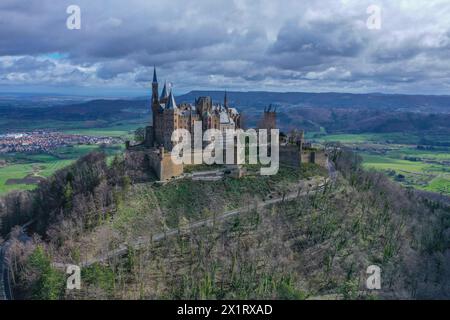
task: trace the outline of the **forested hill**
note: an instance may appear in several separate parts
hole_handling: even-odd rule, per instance
[[[450,113],[450,96],[416,95],[386,94],[375,93],[361,94],[339,93],[315,93],[293,92],[273,92],[261,91],[239,92],[231,91],[226,93],[229,101],[239,106],[264,107],[271,103],[281,105],[291,105],[311,107],[342,108],[353,108],[357,109],[361,108],[399,110],[431,112],[443,112]],[[197,96],[211,96],[215,102],[222,102],[224,97],[224,91],[192,91],[184,95],[179,96],[177,100],[192,102]]]
[[[232,178],[211,182],[183,179],[163,185],[153,183],[141,159],[116,157],[109,165],[103,154],[91,154],[57,173],[33,192],[11,193],[0,201],[0,215],[3,237],[11,231],[10,260],[15,262],[13,266],[15,297],[26,299],[299,299],[313,298],[350,299],[395,298],[449,298],[450,278],[450,264],[448,248],[450,243],[450,209],[437,201],[422,198],[392,182],[382,174],[363,171],[358,157],[341,149],[329,152],[338,170],[337,180],[317,192],[307,193],[271,206],[252,209],[252,201],[292,190],[299,180],[311,181],[312,176],[327,174],[313,165],[297,170],[285,168],[277,176]],[[123,243],[132,244],[136,239],[148,239],[148,244],[137,248],[128,246],[122,258],[116,257],[83,268],[82,276],[83,282],[82,291],[67,292],[64,271],[54,268],[53,262],[78,264],[88,258],[94,258],[121,247]],[[382,269],[382,290],[370,291],[365,289],[366,268],[375,264]],[[226,209],[246,206],[249,210],[239,215],[195,228],[196,222],[215,217]],[[25,246],[20,239],[20,231],[13,227],[31,219],[36,221],[28,230],[33,236]],[[154,242],[152,236],[168,230],[179,230],[174,235]]]
[[[371,94],[321,93],[303,93],[297,92],[287,93],[265,92],[227,92],[229,104],[238,108],[243,114],[244,123],[248,126],[253,126],[257,124],[265,107],[271,104],[276,105],[279,112],[279,125],[282,130],[301,127],[308,131],[319,131],[323,128],[329,132],[359,133],[364,132],[437,131],[443,134],[450,133],[450,96],[400,95]],[[140,98],[115,100],[103,99],[67,104],[19,107],[20,103],[14,106],[0,100],[0,118],[3,124],[0,129],[9,131],[26,127],[27,122],[44,121],[93,121],[107,126],[110,122],[142,119],[149,119],[151,112],[149,96]],[[177,102],[193,102],[200,96],[211,96],[216,103],[222,103],[224,98],[224,91],[193,91],[175,98]]]

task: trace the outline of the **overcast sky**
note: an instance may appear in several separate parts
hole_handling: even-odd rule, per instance
[[[159,81],[172,81],[176,94],[183,93],[193,89],[298,91],[313,92],[335,91],[340,92],[366,92],[450,94],[450,0],[392,0],[386,1],[344,0],[297,0],[287,1],[205,0],[201,1],[175,0],[57,0],[0,0],[0,92],[44,92],[101,95],[142,95],[148,93],[153,65],[157,66]],[[81,8],[81,30],[69,30],[66,25],[67,16],[66,9],[73,3]],[[381,29],[369,29],[366,22],[370,15],[366,11],[371,4],[381,7]]]

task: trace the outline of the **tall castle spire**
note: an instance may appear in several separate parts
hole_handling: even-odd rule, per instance
[[[176,109],[177,107],[174,96],[173,95],[172,90],[171,90],[169,95],[167,104],[166,108],[170,110],[171,109]]]
[[[158,82],[157,79],[156,71],[156,67],[154,65],[153,79],[153,83],[157,83]]]
[[[167,83],[165,80],[162,92],[160,97],[160,101],[161,101],[168,98],[169,94],[168,95]]]
[[[225,91],[224,98],[224,107],[227,108],[228,108],[227,93],[226,89]]]
[[[153,77],[152,88],[152,104],[155,105],[159,104],[159,102],[158,98],[159,94],[157,78],[156,71],[156,67],[154,67]]]

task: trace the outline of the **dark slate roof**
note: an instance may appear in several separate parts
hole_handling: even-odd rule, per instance
[[[172,90],[169,95],[168,102],[167,101],[166,109],[175,109],[177,108],[174,96],[173,97]]]
[[[154,67],[153,79],[153,83],[157,83],[157,82],[156,67]]]
[[[160,100],[164,99],[168,97],[168,94],[167,85],[165,81],[164,85],[160,98]]]

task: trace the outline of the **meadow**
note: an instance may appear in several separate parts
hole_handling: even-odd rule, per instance
[[[30,154],[16,153],[0,155],[0,160],[4,160],[7,165],[0,166],[0,195],[15,190],[31,190],[35,188],[39,179],[44,179],[50,176],[56,171],[72,163],[82,156],[96,150],[104,151],[109,157],[124,149],[124,145],[114,145],[106,147],[102,147],[97,145],[74,145],[76,146],[65,147],[54,150],[50,153]],[[120,121],[104,121],[100,120],[92,121],[61,121],[53,120],[33,121],[23,120],[19,121],[15,120],[0,120],[0,133],[11,132],[31,131],[40,129],[51,130],[57,130],[69,134],[75,134],[92,136],[111,137],[118,137],[124,139],[133,139],[134,132],[137,128],[145,126],[149,119],[144,117],[137,119],[126,120]]]
[[[306,138],[321,142],[331,142],[338,141],[345,144],[352,143],[367,143],[369,142],[387,144],[399,144],[410,145],[425,144],[436,145],[445,144],[450,145],[450,136],[436,133],[420,133],[401,132],[379,133],[342,134],[327,134],[323,132],[311,132],[306,134]]]
[[[81,127],[73,129],[69,128],[62,130],[66,133],[71,134],[76,134],[94,136],[99,136],[118,137],[126,139],[132,139],[134,134],[135,130],[140,127],[144,127],[149,124],[146,123],[146,119],[140,119],[138,120],[132,120],[117,122],[110,123],[106,126],[98,127]]]
[[[404,133],[376,133],[372,134],[340,134],[334,135],[310,134],[309,136],[315,143],[339,142],[357,152],[363,157],[363,166],[369,170],[376,170],[384,172],[394,180],[408,187],[450,195],[450,147],[434,146],[422,146],[420,142],[433,140],[446,143],[449,138],[445,137],[429,135],[420,135]]]
[[[122,151],[124,147],[121,145],[115,145],[104,147],[96,145],[75,145],[77,146],[59,148],[51,154],[9,154],[0,157],[0,159],[7,161],[7,165],[0,167],[0,195],[15,190],[31,190],[35,188],[40,179],[44,179],[50,176],[55,172],[71,164],[80,157],[89,153],[95,150],[104,151],[107,155],[112,157],[116,153]]]

